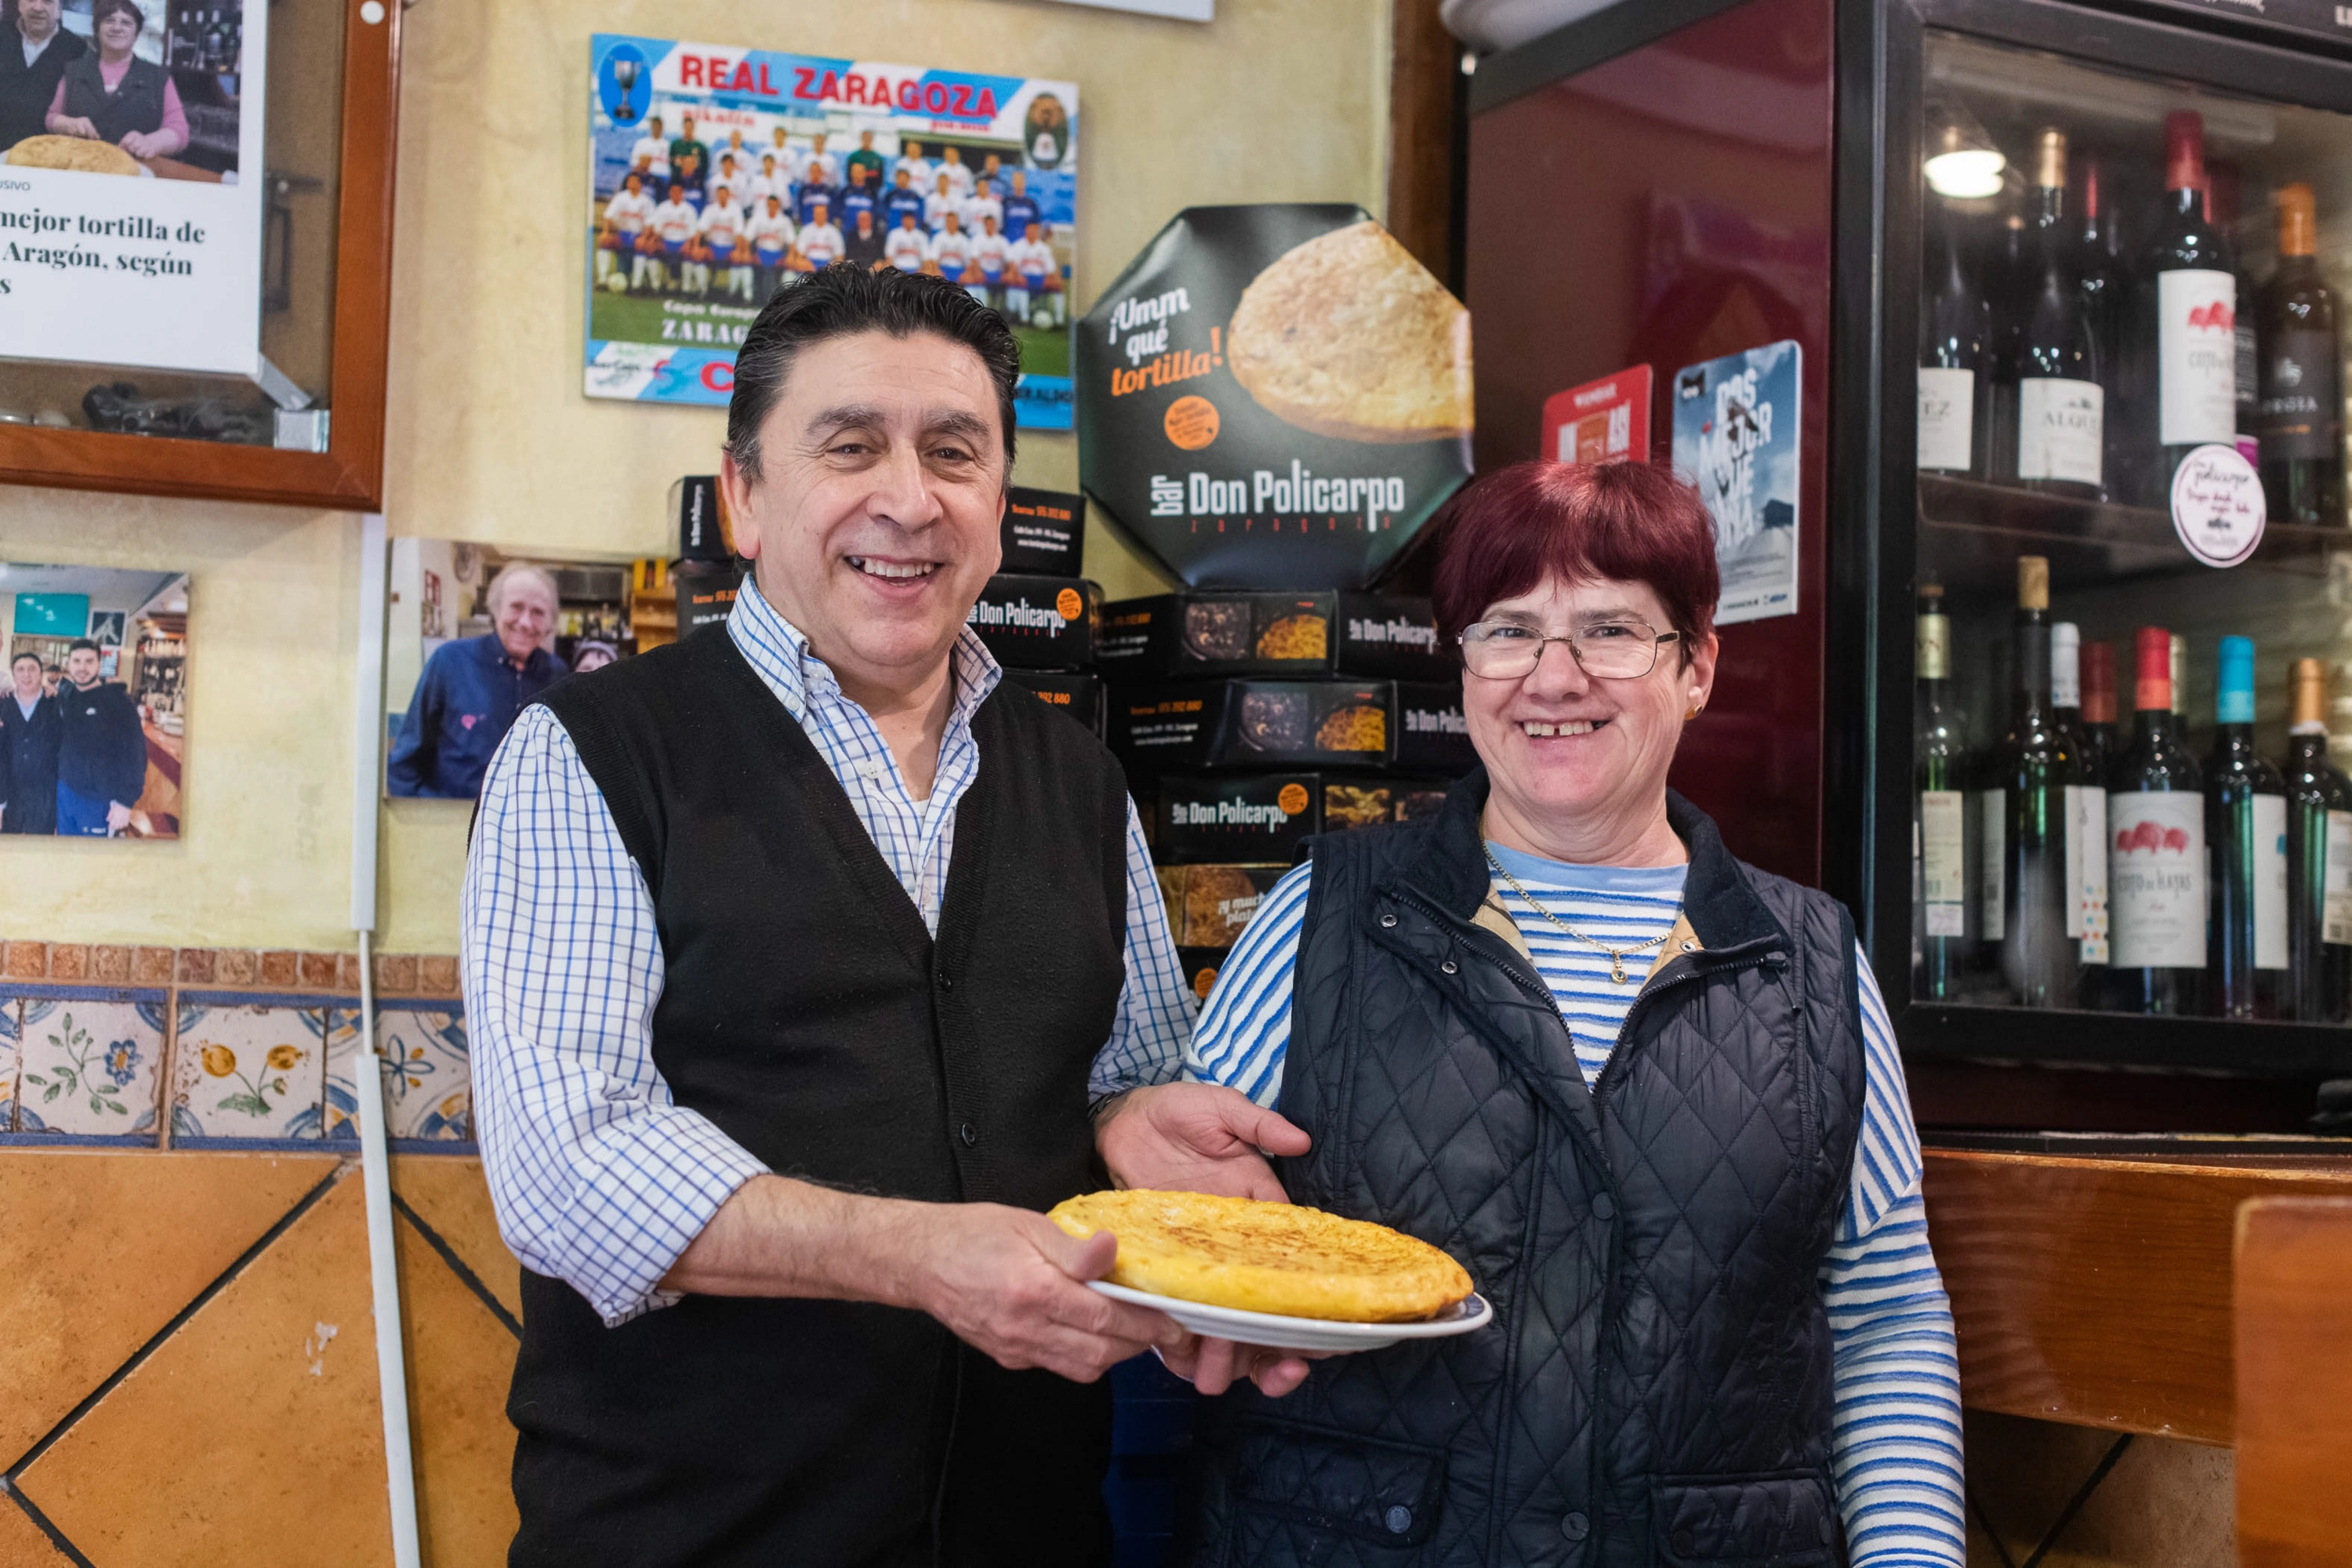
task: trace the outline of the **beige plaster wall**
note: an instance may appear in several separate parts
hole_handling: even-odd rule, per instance
[[[749,0],[609,0],[591,14],[564,0],[424,0],[405,14],[387,511],[394,532],[533,546],[662,553],[661,500],[673,477],[713,467],[720,414],[589,401],[580,392],[587,36],[593,28],[1072,79],[1083,91],[1077,302],[1083,307],[1168,217],[1191,203],[1351,199],[1381,211],[1385,157],[1388,7],[1377,0],[1222,0],[1213,25],[1174,23],[1035,0],[877,0],[779,7]],[[0,488],[0,558],[184,566],[192,570],[187,837],[175,846],[0,844],[0,934],[68,941],[310,947],[345,946],[357,524],[349,518]],[[454,951],[467,811],[450,803],[401,802],[384,812],[377,944],[386,951]],[[1094,521],[1088,525],[1088,569],[1114,595],[1150,590],[1152,574]],[[1030,484],[1076,489],[1074,438],[1026,434],[1016,477]]]

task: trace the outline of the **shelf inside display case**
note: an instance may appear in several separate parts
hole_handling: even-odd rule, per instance
[[[2215,569],[2199,561],[2181,544],[2168,512],[2152,508],[2075,500],[2002,485],[1922,474],[1917,486],[1921,561],[1933,563],[1947,586],[2007,592],[2014,588],[2018,555],[2046,556],[2058,581],[2120,583],[2135,579],[2211,575]],[[2273,523],[2242,567],[2325,577],[2330,553],[2352,551],[2352,528]]]
[[[2277,1022],[2230,1022],[2209,1017],[2138,1016],[2115,1013],[1914,1002],[1904,1016],[1903,1042],[1906,1053],[1922,1058],[1997,1063],[2095,1066],[2288,1079],[2352,1077],[2352,1027]]]

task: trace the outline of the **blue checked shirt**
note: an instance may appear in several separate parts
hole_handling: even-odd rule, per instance
[[[650,1025],[665,978],[654,904],[600,795],[562,725],[544,706],[527,709],[495,755],[483,787],[462,896],[462,943],[477,1131],[503,1237],[527,1268],[571,1283],[612,1326],[679,1299],[657,1285],[735,1190],[767,1168],[697,1111],[677,1106],[652,1059]],[[956,808],[980,767],[970,721],[1003,674],[975,634],[966,629],[952,654],[956,693],[929,799],[912,799],[878,728],[748,579],[726,626],[739,650],[824,757],[882,855],[935,935],[952,849]],[[1141,826],[1129,804],[1126,978],[1111,1037],[1094,1060],[1088,1089],[1095,1099],[1177,1077],[1193,1022]]]

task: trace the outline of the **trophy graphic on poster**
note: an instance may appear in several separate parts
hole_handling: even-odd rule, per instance
[[[630,101],[630,94],[642,68],[641,61],[625,55],[612,61],[613,78],[622,95],[614,117],[617,123],[626,124],[635,121],[636,113]]]

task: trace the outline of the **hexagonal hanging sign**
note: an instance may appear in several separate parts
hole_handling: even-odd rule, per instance
[[[1288,204],[1188,208],[1169,224],[1107,290],[1077,329],[1076,394],[1083,485],[1118,524],[1192,587],[1360,588],[1378,579],[1470,472],[1472,341],[1467,310],[1360,206]]]

